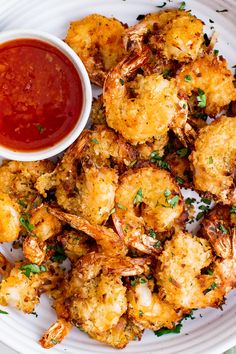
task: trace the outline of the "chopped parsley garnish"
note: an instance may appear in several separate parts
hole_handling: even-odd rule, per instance
[[[154,239],[156,239],[157,235],[157,233],[152,229],[150,229],[149,232],[149,236],[153,238]]]
[[[177,324],[175,328],[171,329],[165,328],[167,327],[162,327],[162,328],[156,331],[154,331],[154,334],[158,337],[159,337],[166,334],[174,333],[179,334],[181,332],[182,324],[180,323],[178,324]]]
[[[217,13],[223,13],[228,12],[228,9],[224,9],[220,10],[216,10]]]
[[[37,124],[36,127],[39,133],[39,134],[43,134],[44,130],[45,132],[45,126],[44,128],[41,124]]]
[[[203,211],[208,211],[209,209],[209,207],[205,205],[201,205],[200,204],[199,209]]]
[[[193,311],[192,309],[190,313],[185,315],[183,319],[186,320],[189,318],[193,320],[194,319],[196,318],[193,316]]]
[[[176,176],[176,181],[181,184],[182,184],[186,181],[184,179],[178,176]]]
[[[142,188],[139,188],[138,192],[137,193],[134,198],[133,204],[136,205],[142,202],[142,198],[143,196],[142,192]]]
[[[154,163],[158,166],[164,169],[169,170],[170,170],[170,166],[167,162],[163,161],[159,154],[160,153],[156,150],[154,151],[150,154],[149,160],[150,158],[150,162]]]
[[[169,199],[167,199],[167,203],[170,204],[171,208],[173,208],[177,205],[179,200],[179,196],[177,195],[176,194],[173,198]]]
[[[9,313],[0,309],[0,314],[9,314]]]
[[[91,142],[95,144],[99,144],[99,142],[96,138],[92,138],[94,139],[91,139]]]
[[[166,189],[164,193],[164,196],[167,197],[171,195],[171,191],[168,189]]]
[[[28,218],[28,214],[23,214],[20,218],[19,220],[21,225],[27,230],[27,232],[31,233],[34,227],[35,226],[31,224]]]
[[[232,206],[230,209],[230,213],[236,213],[236,206]]]
[[[156,6],[157,8],[161,8],[165,7],[167,3],[165,2],[164,1],[162,5]]]
[[[211,200],[207,198],[202,197],[204,198],[201,198],[201,201],[206,204],[209,205],[211,204]]]
[[[185,10],[186,6],[186,2],[184,1],[183,1],[180,6],[179,9],[180,10]]]
[[[143,315],[143,311],[141,310],[139,310],[139,317],[142,317]]]
[[[125,82],[124,81],[123,79],[120,79],[120,84],[123,86]]]
[[[201,89],[199,87],[198,92],[197,100],[198,102],[198,107],[202,108],[206,107],[206,97],[205,92]]]
[[[225,228],[223,224],[219,224],[219,227],[218,227],[220,231],[224,234],[228,234],[228,230]]]
[[[119,203],[116,204],[119,209],[129,210],[128,209],[128,208]]]
[[[131,280],[130,282],[131,286],[135,286],[137,284],[136,280]]]
[[[196,200],[197,199],[188,197],[185,201],[185,204],[188,205],[192,205]]]
[[[207,269],[207,274],[211,276],[212,274],[213,276],[213,270],[209,269]]]
[[[51,257],[52,261],[60,263],[62,263],[67,257],[64,251],[64,248],[60,245],[58,244],[53,247],[53,248],[55,252],[55,254]]]
[[[36,274],[41,272],[45,272],[47,270],[45,266],[44,265],[40,265],[40,266],[36,264],[35,264],[31,263],[33,264],[28,264],[24,265],[19,269],[23,271],[21,272],[28,277],[30,277],[31,273]]]
[[[218,56],[219,52],[220,51],[215,49],[213,52],[214,55],[217,56]]]
[[[146,283],[147,282],[146,279],[142,278],[139,278],[139,283],[142,284]]]
[[[115,213],[116,209],[114,208],[112,208],[109,214],[109,215],[113,215],[111,214]]]
[[[188,148],[182,148],[178,150],[177,151],[178,156],[182,157],[181,158],[185,157],[188,153],[189,152]]]
[[[213,157],[211,155],[208,159],[208,164],[213,164]]]
[[[199,221],[205,214],[205,212],[199,212],[196,217],[196,220]]]
[[[205,295],[212,290],[214,290],[217,286],[217,285],[214,281],[210,286],[210,287],[203,291],[204,296]]]
[[[152,246],[155,248],[160,248],[161,246],[161,241],[160,240],[156,240],[158,241]]]
[[[160,160],[159,163],[159,167],[164,168],[162,169],[170,170],[170,165],[166,162],[162,160]]]
[[[51,343],[55,345],[59,343],[57,340],[53,339],[51,339]]]
[[[185,77],[185,81],[188,82],[189,82],[193,79],[192,78],[190,75],[186,75]]]

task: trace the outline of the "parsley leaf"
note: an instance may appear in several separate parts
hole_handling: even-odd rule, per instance
[[[187,155],[189,151],[188,152],[188,148],[182,148],[178,150],[177,151],[178,156],[180,156],[182,158],[186,156]]]
[[[208,205],[212,204],[211,203],[211,200],[207,198],[202,197],[201,200],[202,202]]]
[[[36,274],[41,272],[45,272],[47,270],[45,266],[44,265],[40,265],[40,266],[36,264],[32,263],[33,264],[28,264],[24,265],[19,269],[23,271],[21,272],[28,277],[30,277],[31,273]]]
[[[128,208],[119,203],[116,204],[119,209],[129,210],[128,209]]]
[[[53,339],[51,339],[51,343],[55,345],[59,343],[57,340]]]
[[[176,176],[176,181],[181,184],[182,184],[186,181],[185,180],[178,176]]]
[[[55,252],[55,254],[51,257],[52,261],[60,263],[62,263],[67,257],[64,251],[64,248],[62,246],[57,244],[57,245],[53,247],[53,248]]]
[[[175,333],[177,334],[181,332],[182,324],[178,323],[180,324],[177,324],[175,328],[171,329],[165,328],[167,327],[162,327],[162,328],[156,331],[154,331],[154,334],[158,337],[159,337],[166,334]]]
[[[9,314],[9,313],[0,309],[0,314]]]
[[[199,87],[198,92],[197,100],[198,102],[198,107],[202,108],[206,107],[206,97],[205,92],[201,89]]]
[[[34,225],[32,225],[28,219],[28,215],[27,214],[23,214],[20,218],[19,220],[21,225],[27,230],[27,232],[31,233],[34,227]]]
[[[214,290],[217,286],[217,285],[214,281],[210,286],[210,287],[204,290],[203,293],[205,295],[212,290]]]
[[[171,77],[172,71],[169,69],[164,69],[162,73],[162,74],[164,78],[165,79],[169,79]]]
[[[179,196],[177,195],[176,194],[173,198],[169,199],[167,199],[167,203],[171,205],[171,208],[174,208],[177,204],[179,200]]]
[[[157,233],[152,229],[150,229],[149,232],[149,236],[153,238],[154,239],[156,239],[157,235]]]
[[[218,56],[219,52],[220,51],[215,49],[213,52],[214,56]]]
[[[189,75],[186,75],[184,79],[186,82],[190,82],[192,79],[193,78]]]
[[[185,202],[186,205],[190,205],[194,203],[196,200],[197,199],[193,198],[188,197],[185,201]]]
[[[161,246],[161,241],[160,240],[156,240],[158,241],[152,246],[155,248],[160,248]]]
[[[91,139],[91,142],[95,144],[99,144],[99,142],[96,138],[92,138],[94,139]]]
[[[180,6],[179,9],[180,10],[185,10],[186,4],[186,3],[187,2],[183,1]]]
[[[228,230],[225,228],[223,224],[219,224],[219,227],[218,227],[221,232],[222,230],[222,233],[225,234],[223,235],[228,234]]]
[[[123,86],[125,82],[124,81],[123,79],[120,79],[120,84]]]
[[[164,196],[167,197],[171,195],[171,191],[168,189],[166,189],[164,193]]]
[[[230,213],[236,213],[236,206],[232,206],[230,209]]]
[[[134,198],[133,204],[136,205],[142,202],[142,196],[143,196],[142,192],[142,188],[139,188],[138,192],[137,193]]]

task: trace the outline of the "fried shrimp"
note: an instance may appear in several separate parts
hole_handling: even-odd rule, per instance
[[[121,177],[119,186],[116,191],[115,204],[115,213],[111,214],[117,231],[124,240],[127,246],[135,248],[145,253],[159,253],[161,244],[159,233],[169,232],[174,227],[181,224],[181,218],[184,212],[184,204],[182,196],[178,186],[171,174],[165,170],[150,166],[140,168],[126,173]]]
[[[187,105],[185,101],[178,98],[176,84],[174,79],[170,80],[164,79],[163,76],[156,73],[145,77],[141,75],[137,75],[132,81],[127,81],[130,76],[147,60],[147,53],[143,52],[140,55],[132,54],[120,62],[114,69],[109,72],[104,85],[103,96],[106,113],[106,118],[108,126],[119,132],[126,139],[134,145],[145,143],[166,134],[171,127],[185,142],[194,133],[186,122],[187,120]]]
[[[8,305],[14,307],[27,313],[32,313],[39,302],[39,295],[45,292],[49,292],[56,288],[62,279],[62,272],[58,266],[58,265],[48,262],[43,266],[39,267],[33,264],[28,264],[24,262],[16,262],[9,274],[2,280],[0,290],[0,304],[4,306]]]
[[[10,242],[14,241],[18,238],[20,230],[20,213],[19,215],[20,210],[19,205],[13,200],[7,194],[0,192],[0,242]]]
[[[213,54],[205,54],[189,64],[184,65],[177,76],[177,83],[181,95],[190,97],[191,95],[195,95],[196,99],[196,106],[203,108],[206,113],[207,114],[214,117],[223,110],[222,109],[232,101],[236,99],[236,89],[234,86],[234,77],[228,68],[226,60],[221,56],[217,56]]]
[[[116,233],[110,228],[103,226],[97,225],[93,225],[86,220],[76,215],[65,213],[60,210],[56,208],[49,208],[50,212],[61,220],[68,223],[72,227],[87,234],[88,235],[93,238],[102,249],[104,253],[115,255],[123,254],[127,253],[127,249],[124,243],[123,238]]]
[[[54,216],[47,211],[47,206],[42,204],[41,206],[36,209],[32,211],[31,217],[29,221],[32,229],[31,233],[24,239],[23,244],[23,252],[26,258],[33,263],[40,264],[44,262],[46,256],[47,250],[47,245],[45,241],[50,238],[60,233],[61,229],[61,224],[59,220]]]
[[[64,298],[64,305],[68,311],[64,314],[71,323],[85,331],[94,338],[104,338],[103,340],[115,346],[120,346],[115,339],[115,333],[113,328],[119,329],[119,326],[123,327],[122,325],[124,321],[128,324],[127,320],[121,320],[126,312],[127,308],[126,289],[121,280],[122,275],[126,276],[130,275],[140,274],[145,271],[145,267],[148,262],[144,259],[133,259],[126,257],[108,257],[102,254],[92,252],[80,258],[73,268],[65,285]],[[133,331],[129,328],[129,339],[134,338],[132,333],[141,332],[134,329]],[[106,331],[110,339],[104,339]],[[123,339],[124,345],[128,342]],[[114,335],[114,340],[111,339]]]
[[[133,281],[134,285],[129,288],[127,296],[128,302],[128,315],[139,328],[144,329],[150,329],[157,330],[163,327],[172,328],[174,327],[176,322],[182,318],[182,313],[175,311],[173,305],[168,304],[166,301],[161,300],[158,294],[154,292],[154,279],[149,280],[143,277],[136,281]]]
[[[80,20],[71,23],[65,40],[68,45],[76,52],[83,62],[89,74],[91,81],[99,86],[103,85],[107,72],[111,69],[121,60],[125,53],[125,51],[122,40],[122,36],[126,27],[119,21],[114,18],[110,18],[97,14],[92,14]]]
[[[76,214],[86,219],[93,224],[102,224],[108,219],[110,212],[114,206],[114,196],[118,181],[118,174],[117,169],[125,170],[125,166],[131,164],[136,158],[136,152],[125,140],[110,129],[100,125],[95,131],[84,131],[78,139],[65,154],[53,173],[42,176],[37,181],[36,186],[41,194],[45,195],[47,189],[56,188],[56,196],[58,204],[69,212]]]
[[[12,161],[4,162],[0,167],[0,189],[3,193],[7,193],[12,199],[17,201],[21,207],[22,204],[24,212],[25,212],[33,207],[39,203],[41,204],[41,201],[38,201],[39,198],[38,193],[34,186],[38,177],[46,173],[49,173],[53,170],[54,166],[53,162],[46,160],[40,160],[42,161],[26,162]]]
[[[193,172],[193,177],[195,188],[200,191],[209,192],[219,201],[225,204],[236,204],[236,193],[234,177],[235,171],[236,149],[236,137],[235,133],[236,129],[236,118],[223,116],[200,130],[199,135],[195,142],[195,148],[190,156],[190,160]]]
[[[158,52],[157,56],[162,56],[169,60],[176,60],[182,62],[188,62],[197,58],[203,42],[203,22],[190,14],[189,12],[178,10],[168,10],[157,13],[147,14],[139,23],[127,29],[124,36],[124,42],[127,48],[137,49],[141,51],[145,46],[149,46],[152,50],[152,52]]]
[[[174,306],[176,309],[181,308],[185,311],[195,308],[216,307],[222,303],[225,293],[224,288],[220,286],[218,276],[210,272],[202,275],[203,270],[209,268],[213,260],[213,256],[209,242],[203,238],[199,238],[187,233],[177,232],[170,241],[166,241],[163,253],[158,257],[161,264],[158,268],[156,275],[157,282],[160,287],[160,293],[166,301]]]

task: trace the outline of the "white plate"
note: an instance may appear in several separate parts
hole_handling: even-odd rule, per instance
[[[15,29],[37,29],[49,32],[60,37],[64,38],[69,22],[80,18],[91,13],[99,13],[109,16],[113,16],[132,25],[138,15],[158,10],[155,6],[164,3],[160,0],[46,0],[0,0],[0,30]],[[229,295],[222,311],[218,309],[209,309],[196,312],[196,320],[185,320],[181,335],[168,335],[158,338],[150,331],[146,331],[141,342],[132,342],[126,349],[118,351],[121,353],[138,354],[152,354],[156,353],[165,354],[192,354],[196,353],[211,354],[219,354],[236,344],[236,292],[232,291]],[[13,309],[9,309],[9,315],[0,315],[0,340],[21,353],[30,354],[45,353],[46,351],[40,347],[37,341],[46,328],[52,324],[56,317],[46,297],[42,297],[41,304],[37,307],[38,319],[33,315],[25,315]],[[205,21],[209,31],[210,24],[209,19],[215,20],[214,27],[221,34],[217,47],[228,60],[230,65],[236,64],[235,20],[236,12],[236,5],[235,0],[222,1],[218,0],[187,0],[187,9],[191,8],[193,13]],[[85,334],[74,328],[63,342],[47,353],[92,354],[119,353],[116,350],[92,340]],[[2,246],[6,256],[11,257],[11,252],[7,246]],[[179,6],[181,2],[166,0],[170,6]],[[216,9],[222,10],[226,8],[230,11],[226,13],[216,13]]]

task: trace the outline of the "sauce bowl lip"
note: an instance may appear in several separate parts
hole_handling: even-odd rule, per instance
[[[49,44],[56,48],[68,58],[75,68],[78,73],[81,80],[83,96],[83,103],[80,115],[74,128],[61,140],[51,147],[50,147],[35,151],[16,151],[0,145],[0,157],[12,160],[23,161],[32,161],[41,160],[52,157],[62,152],[72,144],[79,136],[85,127],[85,126],[88,121],[92,104],[92,89],[90,80],[86,68],[77,54],[61,39],[49,33],[37,30],[20,29],[22,30],[11,30],[0,32],[0,46],[5,43],[19,39],[35,39]]]

